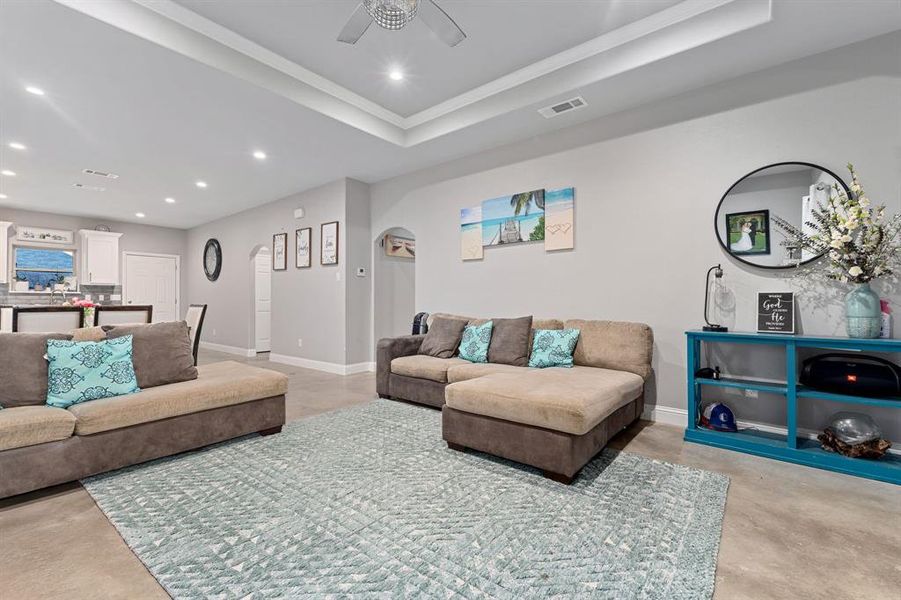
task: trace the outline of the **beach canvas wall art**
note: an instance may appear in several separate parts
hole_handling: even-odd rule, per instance
[[[482,235],[482,206],[461,209],[460,223],[461,231],[461,256],[462,260],[478,260],[483,258]]]
[[[481,209],[482,246],[493,246],[522,243],[532,241],[540,241],[544,239],[544,190],[535,190],[483,201]]]
[[[545,249],[548,251],[574,249],[574,188],[565,188],[546,191],[544,198]]]
[[[546,251],[574,249],[574,187],[551,190],[538,189],[483,201],[480,206],[460,209],[461,241],[461,257],[464,261],[482,259],[484,247],[491,246],[512,245],[521,243],[543,241]]]
[[[385,252],[387,256],[410,259],[415,259],[415,240],[389,234],[385,234],[384,243]]]

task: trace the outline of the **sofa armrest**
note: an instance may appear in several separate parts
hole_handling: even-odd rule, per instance
[[[380,340],[377,345],[376,368],[377,392],[381,398],[389,396],[388,384],[391,366],[391,361],[395,358],[417,354],[425,336],[421,335],[411,335],[392,338],[385,338]]]

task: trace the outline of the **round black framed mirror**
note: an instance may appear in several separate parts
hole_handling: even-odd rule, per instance
[[[206,243],[203,256],[203,265],[206,276],[210,281],[216,281],[221,273],[222,263],[222,253],[220,244],[215,238],[211,238]]]
[[[850,190],[842,179],[824,167],[806,162],[782,162],[761,167],[740,178],[723,195],[716,210],[714,223],[715,233],[722,248],[735,260],[763,269],[786,269],[814,261],[823,254],[811,255],[805,250],[784,244],[789,240],[771,218],[778,217],[802,229],[805,222],[811,220],[811,211],[821,204],[826,205],[836,184],[850,194]]]

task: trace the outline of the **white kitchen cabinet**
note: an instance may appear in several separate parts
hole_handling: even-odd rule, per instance
[[[120,284],[119,255],[119,240],[121,233],[104,232],[91,230],[79,230],[81,245],[80,251],[81,259],[81,267],[79,275],[80,283],[89,285],[93,284],[116,285]]]
[[[13,223],[0,220],[0,284],[4,284],[9,283],[10,279],[10,268],[8,250],[9,252],[9,231]]]

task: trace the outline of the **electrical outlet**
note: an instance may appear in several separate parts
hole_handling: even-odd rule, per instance
[[[99,296],[99,301],[105,301],[105,295],[101,294]]]
[[[298,347],[302,347],[303,346],[303,342],[302,338],[298,338],[297,343]]]
[[[752,398],[758,398],[759,395],[757,390],[749,389],[745,389],[744,392],[745,397]]]

